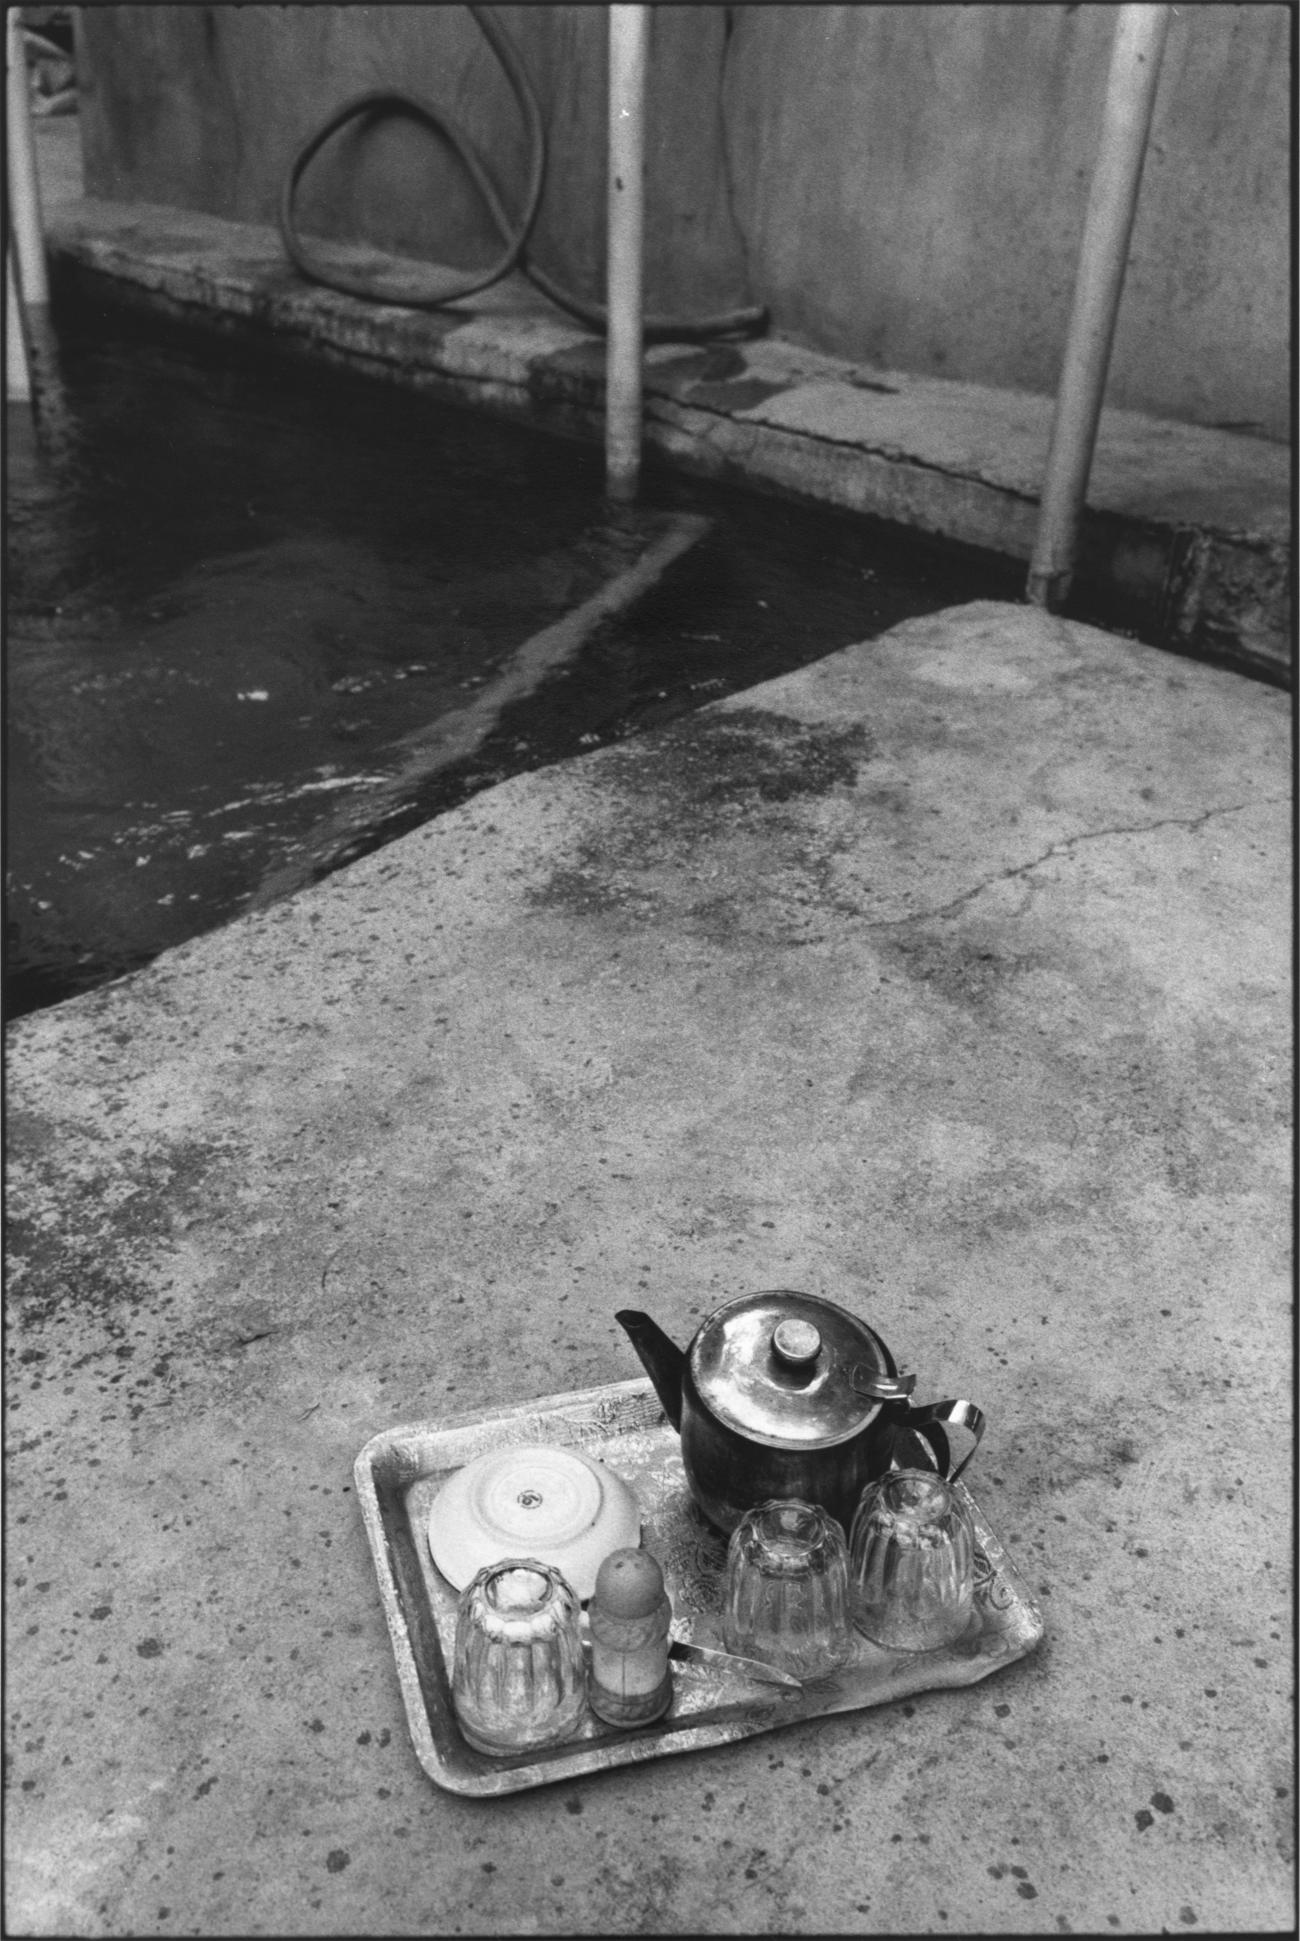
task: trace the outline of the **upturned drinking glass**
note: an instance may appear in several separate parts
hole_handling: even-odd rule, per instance
[[[850,1604],[854,1624],[870,1641],[891,1649],[916,1652],[932,1651],[956,1640],[969,1625],[973,1596],[974,1533],[969,1509],[948,1482],[930,1470],[903,1469],[885,1475],[864,1489],[850,1529]]]
[[[841,1525],[823,1509],[796,1499],[773,1499],[747,1512],[730,1537],[725,1582],[724,1641],[729,1651],[769,1662],[799,1678],[815,1678],[841,1665],[853,1649],[848,1606],[847,1550]]]
[[[483,1568],[462,1593],[458,1604],[451,1697],[462,1732],[471,1745],[488,1754],[503,1754],[555,1744],[573,1736],[586,1710],[585,1666],[579,1624],[579,1601],[559,1570],[532,1559],[506,1559]]]

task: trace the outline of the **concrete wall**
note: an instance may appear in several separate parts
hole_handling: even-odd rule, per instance
[[[1054,389],[1099,124],[1115,9],[1103,6],[739,6],[656,6],[649,171],[648,300],[651,308],[700,311],[749,300],[768,303],[777,333],[828,351],[903,370],[1039,391]],[[270,220],[287,165],[303,140],[350,94],[388,84],[433,100],[467,128],[511,202],[526,168],[519,116],[496,62],[463,6],[89,7],[83,10],[83,118],[89,193]],[[1181,7],[1172,23],[1112,367],[1113,403],[1195,421],[1290,437],[1290,8],[1280,5]],[[537,259],[571,289],[599,298],[603,279],[605,9],[538,5],[494,9],[519,46],[551,135],[547,192],[533,247]],[[341,135],[313,164],[299,200],[303,227],[466,264],[492,255],[492,232],[463,173],[424,129],[402,120]]]

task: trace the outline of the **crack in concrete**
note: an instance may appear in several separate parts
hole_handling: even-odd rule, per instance
[[[741,413],[709,404],[689,393],[679,398],[666,390],[657,390],[647,381],[644,414],[646,419],[672,426],[672,420],[652,408],[652,401],[665,404],[678,411],[695,411],[756,433],[820,445],[828,449],[870,457],[900,468],[904,467],[967,484],[973,484],[1029,506],[1039,505],[1037,492],[989,476],[975,468],[964,469],[933,460],[891,444],[874,444],[861,437],[843,437],[804,426],[783,424],[748,413],[762,408],[757,405]],[[810,380],[794,377],[775,394],[783,397],[804,388]],[[839,383],[854,389],[846,378],[815,379],[819,383]]]
[[[998,883],[1013,880],[1030,874],[1055,856],[1065,854],[1082,843],[1130,834],[1143,834],[1170,826],[1196,830],[1215,818],[1235,814],[1254,807],[1283,805],[1290,799],[1285,797],[1267,797],[1258,802],[1248,802],[1212,807],[1193,817],[1167,817],[1133,825],[1117,825],[1086,831],[1052,843],[1042,854],[1023,863],[997,872],[943,905],[910,913],[904,917],[877,920],[865,926],[871,930],[898,928],[952,914]]]
[[[986,474],[977,467],[965,467],[930,459],[892,443],[875,444],[861,437],[842,437],[809,427],[779,424],[759,417],[744,420],[771,432],[787,434],[835,449],[850,451],[880,459],[892,465],[913,467],[917,470],[985,487],[1030,505],[1039,505],[1039,492]],[[836,378],[819,381],[834,383],[848,383],[845,379]],[[789,386],[790,392],[803,387],[803,380]]]

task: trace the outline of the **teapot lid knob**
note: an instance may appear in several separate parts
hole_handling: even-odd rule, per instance
[[[777,1324],[772,1334],[772,1346],[778,1358],[789,1367],[805,1368],[815,1360],[821,1349],[821,1333],[813,1323],[797,1317],[786,1317]]]

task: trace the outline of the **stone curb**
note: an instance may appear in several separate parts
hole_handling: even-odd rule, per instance
[[[645,360],[645,433],[648,446],[693,473],[828,504],[1020,561],[1030,558],[1052,414],[1050,398],[874,369],[771,339],[742,343],[652,345]],[[305,283],[287,263],[275,229],[167,207],[86,200],[60,208],[48,232],[55,263],[110,277],[157,307],[277,338],[317,357],[502,413],[555,433],[590,440],[603,435],[603,341],[553,308],[522,276],[470,302],[439,313],[377,304]],[[1079,588],[1115,624],[1132,626],[1163,645],[1220,658],[1275,679],[1290,680],[1291,465],[1286,447],[1237,434],[1109,409],[1103,416],[1081,544]],[[390,273],[396,259],[360,245],[317,245],[356,274]]]

